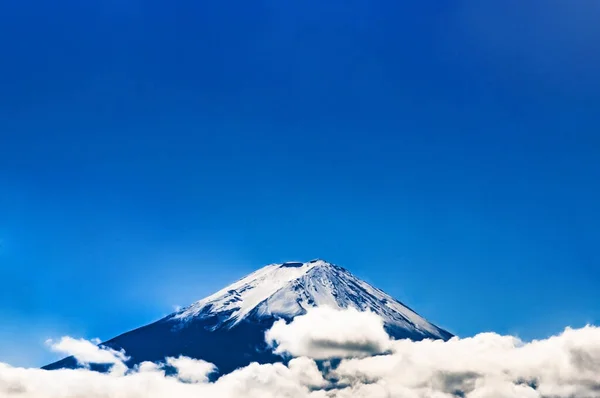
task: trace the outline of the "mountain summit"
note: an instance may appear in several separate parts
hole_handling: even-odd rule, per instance
[[[352,307],[361,311],[370,310],[383,318],[386,331],[395,339],[409,338],[413,340],[432,339],[449,339],[453,335],[427,321],[411,309],[380,290],[357,278],[342,267],[317,259],[305,263],[293,262],[267,265],[219,291],[154,323],[126,333],[100,344],[117,350],[124,349],[130,357],[130,365],[146,361],[162,361],[165,357],[182,355],[205,360],[216,364],[222,374],[255,361],[264,363],[280,361],[279,357],[271,353],[264,340],[264,334],[277,319],[292,320],[295,316],[303,314],[311,307],[327,306],[340,309]],[[44,367],[48,369],[77,366],[74,359],[70,357]]]

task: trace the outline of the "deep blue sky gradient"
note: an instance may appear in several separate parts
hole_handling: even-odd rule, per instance
[[[320,257],[341,265],[403,301],[434,322],[462,336],[490,330],[534,339],[589,322],[600,323],[600,72],[600,2],[589,0],[423,1],[221,1],[65,0],[60,2],[0,1],[0,360],[22,365],[41,365],[54,357],[45,352],[43,340],[65,334],[105,339],[151,321],[204,296],[267,263]]]

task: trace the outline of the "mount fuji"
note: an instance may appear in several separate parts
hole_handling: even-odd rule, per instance
[[[117,350],[124,350],[131,359],[126,363],[130,366],[146,361],[159,362],[168,357],[186,356],[205,360],[216,365],[222,375],[252,362],[267,363],[282,361],[281,357],[274,354],[265,342],[265,332],[279,319],[292,320],[295,316],[305,314],[310,307],[328,306],[341,309],[350,307],[363,311],[370,310],[383,318],[386,330],[393,339],[449,339],[452,334],[432,324],[405,305],[378,289],[359,279],[343,268],[322,260],[314,260],[307,262],[291,262],[267,265],[219,291],[153,323],[127,332],[99,345]],[[79,366],[72,356],[44,367],[44,369],[73,368]]]

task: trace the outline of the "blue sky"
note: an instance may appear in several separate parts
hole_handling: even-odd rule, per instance
[[[600,24],[600,2],[547,0],[482,2],[473,0],[424,2],[370,1],[233,1],[226,2],[117,0],[44,2],[0,2],[0,360],[19,365],[41,365],[54,358],[43,348],[44,339],[65,335],[105,339],[158,318],[213,291],[267,263],[320,257],[341,265],[408,304],[433,322],[463,336],[491,330],[530,338],[543,337],[567,327],[600,322],[600,256],[598,252],[600,216]]]

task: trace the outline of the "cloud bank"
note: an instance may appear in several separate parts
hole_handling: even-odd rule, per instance
[[[51,371],[13,367],[0,363],[0,398],[194,398],[203,397],[232,398],[236,397],[265,398],[285,397],[294,398],[398,397],[415,398],[595,398],[600,397],[600,327],[589,326],[579,329],[567,329],[559,335],[543,340],[524,342],[514,337],[485,333],[467,338],[454,338],[447,342],[429,340],[418,342],[392,340],[384,333],[382,320],[375,315],[352,310],[342,311],[316,309],[288,324],[282,321],[275,324],[265,337],[277,353],[293,358],[286,364],[251,364],[210,382],[209,375],[215,371],[215,366],[204,361],[184,357],[166,358],[163,364],[143,363],[130,370],[125,364],[126,353],[99,348],[91,342],[65,337],[50,347],[64,354],[75,355],[82,364],[100,361],[112,365],[112,371],[104,374],[85,369]],[[166,366],[176,371],[166,373]]]

